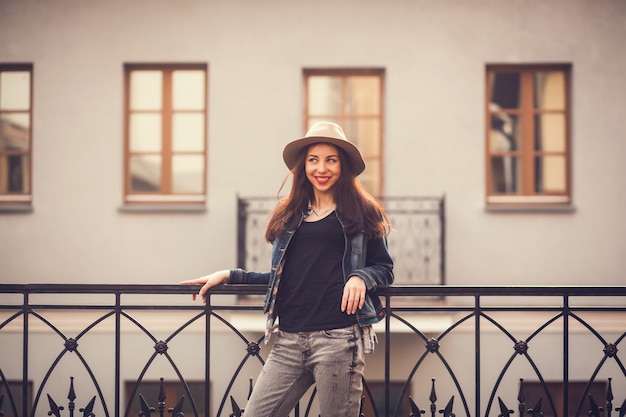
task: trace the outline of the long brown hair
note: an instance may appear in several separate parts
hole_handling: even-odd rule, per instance
[[[348,236],[365,231],[369,238],[386,236],[390,230],[390,225],[386,214],[380,202],[364,189],[353,173],[350,159],[341,148],[337,147],[341,167],[341,174],[333,189],[333,196],[338,213],[345,222],[344,231]],[[302,211],[306,211],[310,202],[314,200],[314,194],[313,187],[306,176],[305,167],[305,159],[308,147],[299,153],[300,154],[291,174],[293,178],[290,192],[287,197],[280,199],[270,218],[265,235],[266,240],[271,243],[285,230],[286,225],[293,221]],[[279,189],[283,188],[288,178],[286,178]]]

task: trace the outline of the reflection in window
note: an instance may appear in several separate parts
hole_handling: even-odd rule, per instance
[[[487,67],[488,99],[487,108],[489,128],[487,134],[487,203],[526,204],[530,203],[561,204],[570,202],[568,117],[569,113],[567,107],[567,83],[570,71],[570,66],[512,66],[501,65]]]
[[[492,157],[493,186],[492,189],[500,193],[516,193],[519,188],[519,171],[518,173],[519,162],[515,152],[520,149],[520,125],[518,116],[497,112],[491,113],[491,127],[489,139],[489,147],[492,154],[502,154],[502,156]]]
[[[306,128],[321,120],[333,121],[341,125],[349,139],[359,147],[363,155],[367,168],[359,178],[364,187],[374,195],[381,196],[383,192],[382,187],[382,137],[383,125],[382,102],[383,92],[384,70],[380,69],[357,69],[353,70],[305,70],[304,74],[306,89]]]
[[[518,109],[520,105],[520,74],[516,72],[497,72],[495,71],[490,74],[490,83],[492,86],[490,103],[493,107],[503,109]]]
[[[127,99],[127,157],[126,202],[182,202],[203,203],[206,192],[206,65],[126,65]]]
[[[0,203],[29,203],[31,199],[31,136],[32,104],[31,100],[32,92],[32,65],[0,65]]]
[[[161,177],[161,155],[137,155],[130,158],[130,170],[132,190],[136,192],[143,192],[156,193],[160,191]]]
[[[565,110],[565,84],[566,80],[564,71],[536,71],[534,74],[534,105],[536,109],[559,110]]]

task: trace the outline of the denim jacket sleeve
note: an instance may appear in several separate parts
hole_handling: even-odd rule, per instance
[[[268,284],[270,280],[271,274],[270,272],[249,272],[239,268],[230,271],[230,276],[227,282],[229,284]]]
[[[356,275],[360,277],[365,281],[368,292],[376,290],[378,288],[385,288],[392,284],[394,279],[393,268],[393,262],[387,248],[387,242],[385,238],[375,238],[367,242],[367,247],[365,261],[365,266],[353,270],[350,275]]]

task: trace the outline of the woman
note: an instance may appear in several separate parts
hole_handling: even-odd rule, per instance
[[[386,237],[389,231],[389,224],[382,206],[361,187],[355,178],[366,168],[359,149],[347,140],[341,126],[328,122],[319,122],[311,127],[305,137],[289,142],[283,152],[283,159],[294,176],[290,194],[279,202],[272,214],[266,230],[266,239],[273,244],[271,273],[248,272],[240,269],[220,271],[182,284],[204,284],[198,293],[206,302],[206,293],[211,287],[224,283],[268,284],[264,310],[267,314],[266,343],[274,327],[275,319],[279,318],[277,338],[258,379],[244,414],[251,417],[286,417],[311,385],[316,384],[322,417],[358,416],[362,392],[362,380],[365,364],[363,354],[372,351],[376,340],[371,325],[384,318],[384,310],[374,291],[393,282],[393,264],[387,250]]]

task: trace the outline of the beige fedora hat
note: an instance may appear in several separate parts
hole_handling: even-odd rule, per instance
[[[300,151],[312,144],[319,143],[328,143],[338,147],[346,152],[351,161],[355,176],[359,175],[365,168],[365,163],[359,150],[355,145],[348,141],[343,130],[338,124],[330,122],[323,121],[313,124],[304,137],[292,141],[287,144],[283,151],[283,159],[288,168],[292,170],[296,164]]]

